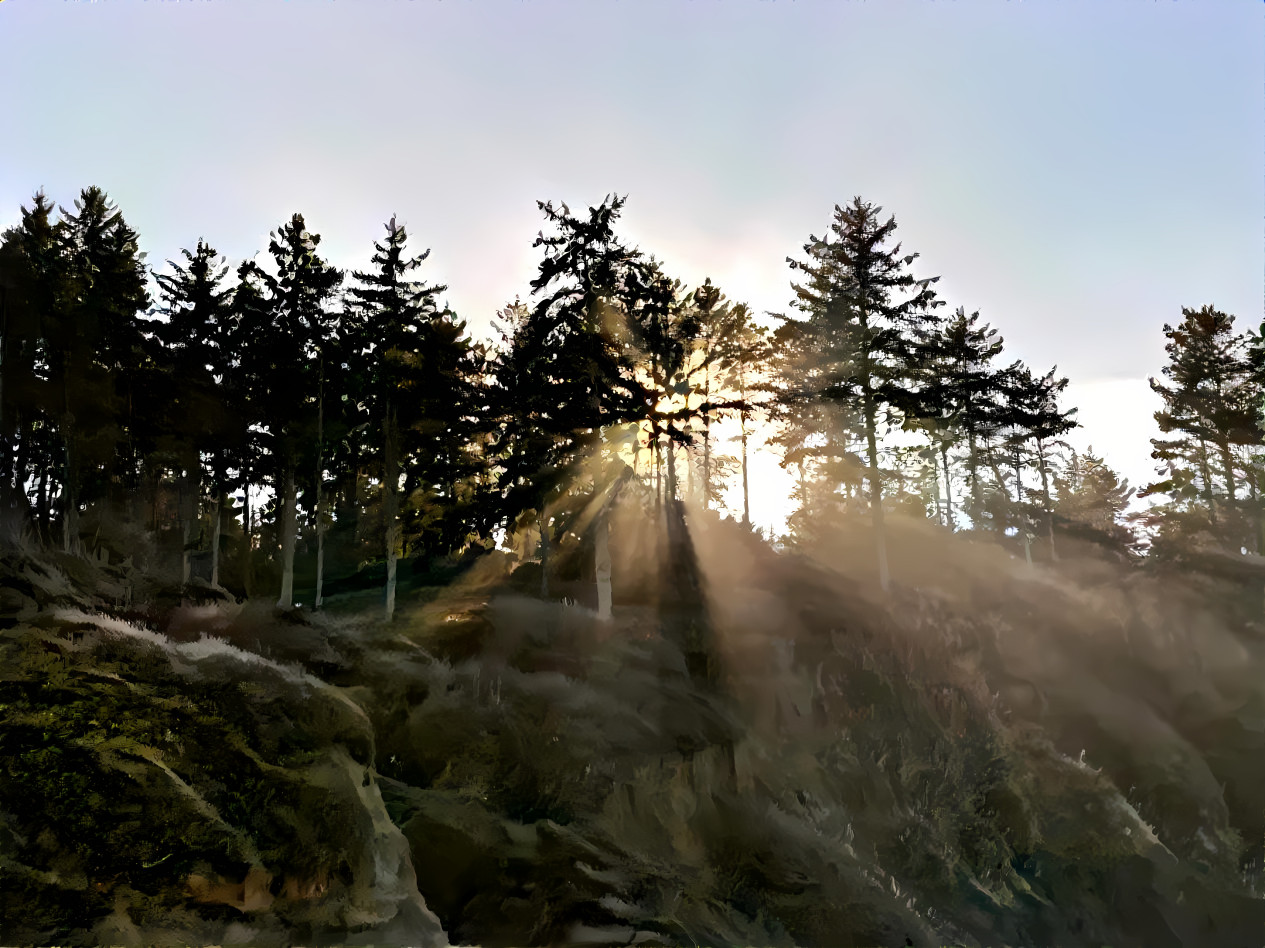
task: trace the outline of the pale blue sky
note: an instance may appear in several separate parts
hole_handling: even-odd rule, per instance
[[[397,212],[421,245],[431,247],[430,276],[450,285],[449,302],[477,331],[534,276],[538,197],[584,207],[613,190],[630,196],[623,232],[690,284],[710,274],[731,296],[762,310],[785,310],[791,296],[785,258],[827,227],[832,206],[859,194],[892,212],[920,274],[937,275],[950,309],[962,304],[1002,330],[1010,356],[1069,374],[1089,439],[1135,482],[1150,470],[1143,430],[1151,410],[1143,379],[1163,365],[1162,323],[1180,320],[1180,306],[1214,303],[1254,328],[1261,323],[1265,267],[1265,5],[1257,0],[662,0],[389,0],[353,3],[348,0],[5,0],[0,3],[0,82],[7,94],[0,138],[0,226],[10,224],[38,186],[66,205],[88,184],[100,184],[119,203],[156,267],[203,236],[234,261],[266,248],[267,232],[296,210],[302,212],[336,265],[363,267],[386,219]]]

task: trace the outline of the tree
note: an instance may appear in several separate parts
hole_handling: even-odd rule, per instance
[[[440,434],[449,430],[452,420],[461,416],[464,402],[461,371],[467,348],[460,334],[460,327],[440,308],[436,298],[447,288],[408,278],[429,257],[429,250],[410,258],[406,253],[407,232],[393,217],[387,225],[386,242],[374,243],[373,271],[352,273],[359,285],[351,287],[345,334],[350,341],[349,354],[359,364],[364,408],[379,433],[377,449],[369,455],[379,459],[383,489],[384,542],[386,559],[385,616],[390,621],[395,609],[397,563],[401,547],[400,496],[402,433],[415,432],[425,443],[418,446],[433,465]]]
[[[1093,450],[1092,445],[1084,454],[1070,453],[1070,460],[1055,478],[1054,512],[1070,532],[1107,546],[1122,554],[1134,551],[1136,539],[1123,521],[1133,492],[1126,480],[1122,480]]]
[[[522,512],[534,508],[540,522],[542,549],[542,595],[547,595],[552,507],[566,490],[577,487],[581,464],[601,451],[602,429],[641,418],[647,402],[646,389],[636,374],[636,347],[628,319],[650,281],[645,261],[616,237],[613,228],[625,199],[610,195],[584,217],[572,215],[566,205],[537,202],[556,234],[538,236],[533,246],[545,249],[537,277],[531,283],[534,303],[513,315],[507,331],[507,350],[499,358],[495,372],[503,425],[498,447],[505,512],[512,521]]]
[[[1168,384],[1152,378],[1149,385],[1163,399],[1163,407],[1154,414],[1161,431],[1175,437],[1153,440],[1153,457],[1164,465],[1168,477],[1144,487],[1142,496],[1163,492],[1192,502],[1188,487],[1195,484],[1210,533],[1234,549],[1247,538],[1239,510],[1239,467],[1234,458],[1235,445],[1258,445],[1261,431],[1257,425],[1259,394],[1245,336],[1234,332],[1233,317],[1207,305],[1199,309],[1183,308],[1183,321],[1175,327],[1164,324],[1169,362],[1161,371]],[[1251,490],[1255,493],[1255,477],[1251,474]]]
[[[807,316],[797,324],[800,379],[788,385],[798,398],[845,404],[858,416],[865,443],[867,477],[880,583],[885,591],[889,585],[878,448],[879,426],[900,415],[916,415],[923,411],[919,371],[931,333],[940,321],[933,311],[940,304],[930,286],[939,278],[917,279],[907,271],[917,254],[902,255],[900,244],[887,246],[897,226],[894,217],[881,221],[881,208],[857,198],[847,208],[836,206],[828,237],[811,236],[804,248],[808,260],[787,262],[805,275],[804,283],[792,283],[797,298],[794,305]]]
[[[162,361],[168,373],[168,437],[178,443],[184,474],[182,575],[186,583],[189,578],[189,555],[191,524],[199,518],[201,457],[205,453],[211,456],[211,583],[219,584],[219,551],[223,515],[229,488],[227,468],[232,425],[231,406],[223,396],[228,387],[230,371],[230,291],[221,286],[229,268],[218,253],[200,238],[194,251],[182,250],[187,266],[168,260],[169,273],[154,273],[160,290],[159,312],[167,318],[153,332],[161,343]]]
[[[751,419],[763,407],[755,398],[767,390],[761,383],[770,361],[771,347],[766,329],[753,321],[751,312],[747,304],[737,304],[731,312],[728,331],[720,341],[718,367],[721,373],[721,384],[736,396],[736,406],[740,424],[741,468],[743,499],[743,525],[750,526],[748,447]]]
[[[50,539],[49,476],[56,468],[60,390],[54,390],[50,378],[49,333],[65,292],[65,277],[52,202],[40,191],[33,198],[31,208],[21,207],[21,223],[6,231],[0,243],[0,447],[3,467],[0,501],[7,507],[14,496],[23,498],[22,511],[27,512],[26,491],[29,480],[36,483],[35,528],[45,539]]]
[[[82,501],[100,498],[120,502],[136,489],[134,478],[138,467],[134,441],[135,377],[144,357],[142,330],[138,316],[149,304],[143,258],[137,247],[137,236],[101,189],[89,186],[75,202],[75,213],[61,209],[62,218],[55,227],[63,278],[58,296],[45,324],[49,347],[50,380],[59,391],[62,413],[59,420],[65,448],[63,483],[63,544],[67,552],[79,546],[78,521]]]
[[[1048,465],[1050,448],[1060,437],[1079,425],[1072,417],[1077,413],[1074,408],[1064,412],[1058,408],[1058,397],[1066,388],[1069,380],[1056,378],[1057,366],[1041,377],[1034,377],[1030,369],[1021,362],[1017,362],[1001,374],[1000,385],[1002,400],[996,415],[996,423],[1004,444],[1010,451],[1016,489],[1015,504],[1017,527],[1022,533],[1026,559],[1031,563],[1032,520],[1036,512],[1024,503],[1023,472],[1026,454],[1035,459],[1040,474],[1042,487],[1042,510],[1046,523],[1052,558],[1056,560]]]
[[[256,316],[272,316],[272,324],[246,327],[254,333],[260,384],[259,394],[267,406],[268,445],[273,465],[273,484],[281,504],[278,512],[282,573],[278,608],[289,609],[293,604],[293,581],[297,523],[296,473],[306,445],[316,457],[314,467],[321,467],[319,439],[312,437],[323,412],[323,369],[325,353],[333,331],[333,316],[327,306],[344,276],[315,253],[321,237],[307,231],[303,215],[297,214],[273,233],[269,248],[278,272],[273,276],[257,271],[267,291],[268,309],[255,311]],[[314,505],[318,524],[321,512],[319,499]]]
[[[930,348],[924,374],[925,420],[932,440],[939,452],[944,472],[946,524],[952,528],[954,524],[950,454],[965,435],[967,451],[964,461],[973,517],[978,518],[984,506],[979,476],[980,454],[978,441],[994,427],[1001,375],[992,365],[1004,346],[997,331],[987,324],[980,324],[978,311],[967,316],[963,307],[959,307],[952,318],[941,325]]]

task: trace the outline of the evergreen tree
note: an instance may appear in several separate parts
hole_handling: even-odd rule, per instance
[[[650,396],[636,374],[636,350],[628,318],[649,282],[645,261],[617,238],[612,227],[624,205],[624,199],[610,195],[584,217],[572,215],[566,205],[537,202],[556,234],[538,236],[533,246],[545,249],[537,277],[530,283],[535,301],[508,326],[507,350],[498,361],[495,375],[504,424],[498,447],[506,512],[512,518],[532,508],[540,519],[542,548],[542,593],[547,593],[549,545],[552,539],[551,508],[566,490],[577,486],[581,465],[600,451],[603,428],[642,418]]]
[[[727,330],[718,341],[718,357],[717,364],[720,374],[720,384],[737,399],[729,406],[736,409],[740,425],[740,460],[743,496],[743,525],[750,526],[749,475],[749,453],[748,446],[752,419],[766,408],[759,399],[767,390],[764,381],[772,355],[770,342],[765,328],[754,322],[750,309],[746,304],[738,304],[732,308],[727,324]]]
[[[189,578],[189,555],[193,522],[200,520],[202,456],[210,457],[211,583],[219,585],[219,553],[222,519],[230,484],[228,478],[228,456],[232,435],[232,407],[224,397],[231,373],[230,350],[229,290],[222,286],[228,268],[221,256],[201,239],[193,251],[183,250],[184,265],[168,260],[169,273],[154,274],[160,290],[160,312],[167,320],[155,328],[154,335],[161,344],[161,360],[169,375],[167,435],[177,446],[183,470],[183,540],[182,573],[186,583]]]
[[[325,354],[335,327],[329,304],[344,275],[315,253],[321,237],[308,232],[302,215],[296,214],[273,234],[269,247],[278,272],[273,276],[264,274],[273,325],[260,327],[255,345],[259,348],[260,392],[268,411],[267,422],[274,488],[280,503],[278,513],[282,576],[278,607],[288,609],[293,605],[294,558],[297,534],[297,499],[296,476],[306,454],[316,468],[322,467],[317,432],[323,410],[323,381]],[[318,500],[313,511],[318,523],[322,512]]]
[[[0,243],[0,433],[3,466],[0,499],[6,508],[16,497],[22,516],[28,514],[27,484],[36,486],[34,522],[38,535],[50,540],[49,480],[56,470],[60,391],[53,391],[49,376],[49,331],[63,296],[65,275],[52,204],[40,191],[34,196],[31,208],[21,207],[21,223],[6,231]]]
[[[1002,396],[995,418],[1002,442],[1009,451],[1015,485],[1014,511],[1012,519],[1017,530],[1021,532],[1026,557],[1031,564],[1031,542],[1036,514],[1041,513],[1046,523],[1051,552],[1054,558],[1054,535],[1050,493],[1048,460],[1052,443],[1078,425],[1073,417],[1077,410],[1059,411],[1058,397],[1066,388],[1069,380],[1056,378],[1057,367],[1041,377],[1034,377],[1030,369],[1020,361],[1003,372],[999,383]],[[1042,506],[1037,510],[1024,499],[1023,471],[1030,456],[1036,463],[1042,483]]]
[[[846,208],[836,205],[829,237],[811,237],[804,248],[808,260],[787,259],[792,268],[805,274],[804,282],[794,284],[796,307],[807,315],[800,323],[798,397],[845,404],[859,417],[864,446],[880,584],[886,590],[889,583],[878,445],[881,424],[892,424],[896,417],[924,412],[919,367],[925,358],[929,338],[939,321],[933,310],[940,304],[930,286],[939,278],[915,279],[907,270],[918,254],[901,255],[901,245],[888,246],[897,226],[894,217],[880,220],[881,208],[857,198]]]
[[[1198,495],[1210,534],[1233,549],[1249,538],[1239,508],[1240,468],[1234,457],[1236,445],[1258,445],[1260,438],[1257,422],[1259,396],[1245,336],[1234,332],[1233,317],[1207,305],[1199,309],[1183,308],[1183,321],[1175,327],[1164,324],[1169,362],[1161,371],[1168,384],[1151,378],[1151,389],[1163,399],[1163,407],[1154,414],[1161,431],[1174,437],[1153,440],[1153,457],[1164,465],[1169,476],[1145,487],[1142,496],[1163,492],[1191,502],[1189,487],[1198,484]]]
[[[421,476],[442,476],[438,471],[440,448],[446,446],[448,433],[463,413],[462,372],[466,349],[460,328],[438,304],[438,295],[447,289],[409,278],[429,256],[429,250],[411,258],[406,252],[407,232],[394,218],[386,225],[387,239],[375,244],[374,271],[353,273],[358,285],[351,288],[344,335],[350,340],[349,353],[358,365],[364,409],[379,437],[367,456],[377,460],[383,489],[384,540],[386,561],[385,617],[391,619],[395,609],[397,561],[401,550],[400,485],[405,447],[412,446],[420,463],[431,465]],[[412,433],[412,445],[405,445],[404,435]]]
[[[978,312],[967,315],[961,307],[944,323],[935,337],[926,364],[924,395],[928,405],[927,420],[932,440],[940,453],[945,486],[946,524],[954,526],[951,453],[964,437],[967,449],[964,461],[973,518],[978,518],[984,507],[983,491],[979,477],[981,437],[993,429],[1000,389],[1001,374],[992,365],[1004,346],[998,332],[987,324],[980,324]]]
[[[78,524],[82,502],[102,498],[119,502],[136,488],[135,475],[138,469],[134,440],[135,380],[144,358],[144,338],[138,314],[149,305],[143,257],[137,246],[137,237],[101,189],[90,186],[75,203],[75,214],[61,208],[62,218],[55,227],[64,274],[63,291],[46,324],[49,344],[50,378],[60,395],[60,424],[65,450],[62,490],[63,546],[68,551],[79,547]]]
[[[1121,479],[1093,450],[1092,446],[1083,454],[1071,453],[1070,460],[1054,478],[1055,488],[1054,512],[1069,533],[1102,544],[1122,555],[1136,549],[1136,539],[1124,522],[1132,491],[1127,481]]]

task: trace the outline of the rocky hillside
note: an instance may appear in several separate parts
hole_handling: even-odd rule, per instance
[[[893,560],[907,564],[895,596],[882,600],[862,577],[863,536],[803,555],[776,552],[732,524],[700,520],[673,571],[637,576],[635,556],[617,564],[615,621],[603,625],[585,607],[534,599],[490,557],[445,586],[417,590],[390,626],[376,621],[349,592],[316,617],[229,602],[207,590],[159,591],[98,563],[10,552],[2,564],[3,657],[0,672],[0,915],[5,943],[852,945],[1254,945],[1265,925],[1260,868],[1265,824],[1265,691],[1261,628],[1223,606],[1215,581],[1134,571],[1085,553],[1034,571],[1002,550],[907,527],[895,531]]]

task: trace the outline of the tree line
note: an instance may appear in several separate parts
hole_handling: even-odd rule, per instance
[[[392,615],[399,559],[427,560],[493,546],[498,537],[530,529],[537,538],[542,594],[549,595],[551,549],[583,534],[594,545],[598,578],[609,569],[607,518],[612,505],[632,491],[670,525],[680,523],[682,497],[716,508],[730,478],[742,479],[742,523],[750,525],[749,452],[753,438],[768,442],[797,476],[790,539],[806,543],[852,516],[871,523],[879,582],[889,585],[885,517],[899,511],[1014,543],[1028,557],[1057,558],[1056,535],[1082,533],[1131,556],[1143,535],[1161,558],[1203,545],[1258,555],[1265,546],[1260,410],[1264,393],[1261,336],[1236,333],[1232,317],[1206,305],[1165,329],[1169,361],[1152,387],[1160,398],[1159,478],[1140,492],[1160,501],[1126,523],[1131,490],[1097,456],[1073,453],[1063,437],[1076,426],[1075,411],[1060,404],[1068,379],[1004,357],[1000,333],[960,306],[952,313],[895,238],[895,219],[861,197],[835,209],[828,231],[790,259],[794,307],[767,325],[710,281],[689,288],[616,232],[625,199],[613,195],[582,213],[543,201],[538,272],[527,293],[497,313],[498,341],[479,343],[441,299],[447,288],[423,279],[425,259],[393,216],[365,271],[341,271],[320,254],[320,237],[298,213],[272,231],[265,261],[231,265],[204,239],[150,273],[133,229],[103,191],[91,186],[66,210],[38,192],[0,242],[0,505],[19,528],[62,552],[126,556],[178,552],[184,582],[201,556],[210,582],[294,604],[296,556],[306,564],[315,606],[321,606],[326,580],[375,562],[384,566],[385,610]]]

